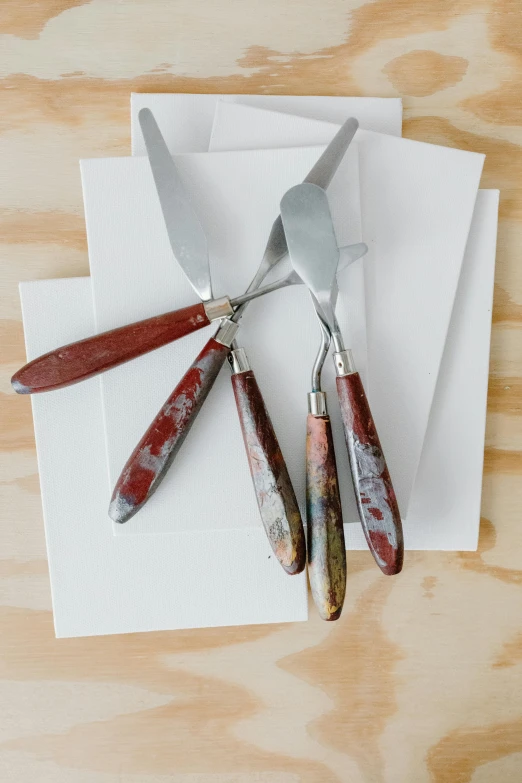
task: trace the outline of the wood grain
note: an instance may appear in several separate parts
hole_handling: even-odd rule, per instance
[[[0,4],[0,309],[2,373],[0,387],[0,507],[0,780],[21,783],[319,783],[518,783],[522,778],[522,530],[519,519],[522,496],[522,267],[519,260],[522,230],[522,9],[519,0],[268,0],[261,4],[250,0],[133,0],[132,4],[111,0],[7,0]],[[54,640],[29,400],[13,397],[8,378],[25,361],[17,289],[18,280],[88,274],[78,158],[129,154],[129,95],[132,90],[281,93],[404,96],[404,136],[487,153],[482,186],[502,189],[480,545],[477,553],[410,553],[405,571],[393,581],[379,574],[369,553],[349,553],[346,601],[339,623],[321,623],[313,607],[307,624],[182,632],[61,641]]]

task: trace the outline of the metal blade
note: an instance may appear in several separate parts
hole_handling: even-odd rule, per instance
[[[326,190],[334,176],[359,126],[357,119],[353,118],[349,118],[341,127],[324,151],[317,162],[307,176],[304,182],[317,185],[324,190]]]
[[[339,248],[340,257],[336,280],[335,280],[331,290],[331,294],[330,298],[333,310],[335,311],[339,292],[338,281],[338,274],[367,253],[368,249],[367,245],[364,243],[358,243],[346,246]]]
[[[139,113],[139,119],[169,239],[175,257],[198,296],[204,301],[212,299],[212,292],[207,241],[203,228],[196,213],[191,205],[168,148],[154,117],[150,109],[144,108]]]
[[[324,189],[328,187],[359,126],[358,121],[354,118],[349,118],[341,127],[308,174],[303,182],[314,184]],[[262,260],[254,278],[248,287],[247,292],[254,290],[259,286],[268,273],[288,252],[287,242],[280,214],[274,221]],[[234,316],[234,320],[239,320],[247,305],[243,305]]]
[[[326,192],[315,184],[304,183],[289,190],[281,200],[281,216],[287,240],[289,253],[292,266],[308,288],[319,305],[331,331],[336,331],[336,322],[331,300],[332,289],[336,283],[336,275],[339,262],[339,252]]]
[[[368,251],[368,246],[363,242],[340,247],[339,252],[340,256],[337,274],[343,271],[349,266],[364,256]]]

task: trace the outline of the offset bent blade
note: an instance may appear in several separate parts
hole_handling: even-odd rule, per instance
[[[336,275],[339,262],[339,252],[326,192],[315,184],[304,183],[289,190],[281,200],[281,216],[286,236],[291,263],[294,269],[313,295],[314,303],[318,303],[331,330],[335,329],[333,310],[331,303],[332,288],[336,285]]]
[[[150,109],[144,108],[139,113],[139,120],[145,143],[171,246],[176,259],[199,297],[204,301],[212,299],[212,294],[207,241],[203,228],[196,213],[191,205],[172,158],[160,130]]]

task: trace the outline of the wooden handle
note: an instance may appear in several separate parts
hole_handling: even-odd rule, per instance
[[[360,518],[369,547],[377,563],[383,572],[388,575],[396,574],[402,569],[404,549],[401,517],[389,473],[363,386],[358,373],[353,373],[336,379],[343,424]]]
[[[205,311],[202,303],[128,325],[62,347],[48,353],[28,363],[13,376],[11,382],[16,392],[26,394],[55,390],[84,380],[178,339],[206,326],[210,323]]]
[[[115,522],[124,523],[137,513],[158,487],[183,443],[223,365],[229,349],[225,346],[211,338],[173,391],[136,447],[126,464],[118,480],[113,493],[109,509],[109,515]]]
[[[306,489],[308,545],[308,572],[313,598],[322,619],[329,621],[337,620],[341,613],[344,601],[346,586],[346,555],[341,504],[331,424],[329,416],[317,416],[309,414],[307,420],[306,453]]]
[[[306,565],[306,545],[303,526],[296,498],[282,453],[260,390],[252,370],[232,374],[232,383],[246,450],[261,517],[268,539],[277,558],[286,572],[290,574],[300,573]]]

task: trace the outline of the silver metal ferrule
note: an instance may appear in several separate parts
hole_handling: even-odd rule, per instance
[[[340,377],[346,376],[357,372],[354,362],[351,350],[347,349],[333,354],[334,362],[337,376]]]
[[[231,347],[232,343],[239,328],[238,324],[229,319],[224,319],[214,337],[216,341],[228,347]]]
[[[234,310],[228,297],[225,296],[220,298],[207,301],[203,303],[206,315],[210,321],[231,317],[234,313]]]
[[[238,348],[231,350],[228,358],[233,374],[236,374],[251,370],[251,367],[246,352],[243,348]]]
[[[327,406],[326,393],[321,391],[316,391],[308,394],[308,410],[311,415],[316,416],[327,416]]]

